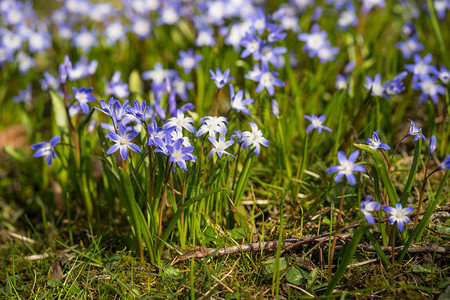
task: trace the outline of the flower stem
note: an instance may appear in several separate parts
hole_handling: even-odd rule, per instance
[[[397,222],[396,220],[391,229],[392,231],[391,237],[392,249],[392,265],[396,264],[395,263],[395,234]]]
[[[67,82],[65,82],[64,85],[64,100],[69,127],[70,132],[73,139],[77,157],[78,166],[80,166],[81,162],[80,148],[79,145],[78,138],[76,134],[75,129],[72,123],[69,112],[69,105],[67,89]]]
[[[341,213],[343,209],[344,196],[345,192],[346,184],[346,180],[343,185],[341,199],[339,207],[338,215],[335,232],[333,238],[332,244],[329,257],[328,266],[328,281],[332,280],[331,279],[331,267],[333,259],[337,238],[339,227],[340,225]]]
[[[218,88],[215,98],[215,115],[217,118],[218,114],[218,95],[220,91]]]
[[[158,233],[158,237],[161,237],[162,229],[162,219],[164,204],[166,200],[166,195],[168,182],[169,176],[172,166],[173,162],[169,164],[169,157],[167,157],[165,175],[165,179],[164,186],[160,199],[160,205],[159,218]]]
[[[187,173],[185,170],[184,175],[182,190],[181,205],[182,206],[183,206],[185,198],[185,191],[186,179]],[[184,235],[185,235],[184,226],[184,210],[181,215],[181,234]],[[179,240],[183,240],[185,239],[181,239]],[[182,246],[184,246],[183,244]]]
[[[241,144],[239,144],[238,153],[237,151],[236,159],[236,163],[234,173],[233,180],[233,184],[231,194],[232,192],[231,199],[234,204],[234,194],[236,182],[237,174],[238,165],[239,161],[240,152],[241,148]]]
[[[408,135],[407,135],[403,137],[396,146],[396,147],[393,152],[389,163],[388,166],[388,174],[390,174],[390,172],[394,156],[396,153],[400,145],[404,139],[408,137]]]
[[[148,150],[147,154],[149,159],[149,169],[150,185],[149,190],[150,188],[149,195],[149,202],[151,208],[153,201],[154,186],[153,188],[153,171],[152,152],[152,146],[148,145]],[[147,139],[148,141],[150,138],[150,134],[146,123],[144,123],[144,128],[145,126]]]

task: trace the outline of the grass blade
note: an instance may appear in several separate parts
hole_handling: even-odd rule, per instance
[[[350,263],[353,256],[357,248],[359,242],[368,228],[368,224],[362,224],[356,231],[350,243],[347,247],[343,258],[339,266],[330,282],[327,287],[326,295],[330,295],[335,287],[338,283],[343,275],[347,267]]]

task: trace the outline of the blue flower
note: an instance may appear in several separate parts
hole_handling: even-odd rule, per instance
[[[60,83],[59,79],[53,76],[49,73],[45,71],[44,74],[43,72],[44,78],[42,79],[40,79],[41,89],[44,91],[46,91],[50,89],[56,90],[59,88],[60,84]]]
[[[347,8],[346,10],[341,12],[337,21],[337,25],[342,29],[346,31],[349,26],[355,27],[358,23],[358,19],[355,13],[355,9],[353,5],[351,2],[347,2]]]
[[[262,91],[264,89],[266,89],[270,96],[273,96],[275,92],[274,86],[280,86],[278,87],[284,86],[284,82],[281,80],[275,77],[275,76],[279,76],[277,72],[270,72],[268,68],[267,64],[263,64],[261,74],[255,79],[260,82],[259,83],[255,91],[258,93]]]
[[[444,159],[438,168],[440,170],[450,170],[450,155],[448,155],[448,156],[444,158]]]
[[[73,41],[74,46],[78,48],[80,48],[85,52],[89,52],[91,47],[95,46],[98,44],[98,40],[97,33],[95,30],[89,31],[85,28],[82,28],[79,32],[74,34]]]
[[[442,67],[441,65],[440,70],[438,73],[439,78],[445,86],[446,85],[449,83],[450,79],[450,71],[448,70],[443,66]]]
[[[187,171],[187,168],[186,161],[195,161],[196,159],[197,158],[190,153],[194,150],[194,147],[190,146],[186,147],[183,147],[183,139],[179,139],[171,145],[166,145],[166,147],[170,155],[169,160],[169,161],[177,164],[182,170]]]
[[[234,79],[234,77],[229,77],[230,73],[230,69],[227,69],[223,74],[219,68],[217,68],[215,73],[211,70],[209,70],[211,75],[211,80],[212,78],[215,82],[218,90],[222,89],[227,83]]]
[[[247,148],[249,150],[254,147],[255,149],[255,155],[258,156],[260,152],[260,144],[266,147],[268,147],[269,143],[270,142],[261,135],[263,135],[261,131],[254,122],[249,122],[250,125],[252,129],[252,132],[246,131],[242,133],[242,147]]]
[[[340,164],[339,166],[333,166],[327,169],[327,174],[337,173],[334,179],[335,182],[339,182],[344,175],[345,175],[349,183],[352,185],[356,184],[356,179],[353,172],[362,172],[366,171],[365,167],[361,165],[355,164],[355,162],[359,155],[359,151],[355,151],[351,153],[348,160],[343,151],[339,151],[337,155],[338,160]]]
[[[128,113],[129,113],[135,117],[140,121],[145,123],[147,118],[148,112],[150,109],[150,107],[146,105],[146,100],[142,101],[142,104],[140,104],[138,100],[135,100],[134,103],[134,107],[129,106],[128,109]]]
[[[230,86],[230,92],[231,104],[231,108],[237,111],[238,112],[242,112],[248,115],[250,115],[250,113],[249,109],[245,106],[250,104],[254,102],[254,100],[250,98],[242,100],[244,95],[244,91],[240,90],[235,94],[233,85],[231,83]]]
[[[128,134],[125,128],[122,124],[119,124],[119,135],[112,131],[109,131],[106,136],[108,138],[114,141],[116,143],[108,149],[106,153],[111,154],[119,150],[121,156],[123,160],[127,160],[127,150],[129,149],[135,152],[141,153],[141,149],[135,144],[131,142],[138,134],[137,132],[129,132]]]
[[[126,37],[126,31],[123,25],[119,20],[120,19],[116,19],[115,21],[107,25],[104,30],[104,34],[107,38],[107,41],[110,46],[118,41],[123,41]]]
[[[97,69],[98,63],[96,60],[92,60],[90,63],[85,57],[81,57],[79,61],[75,63],[75,65],[74,66],[70,65],[70,69],[68,69],[68,79],[72,81],[78,80],[89,76],[93,75]]]
[[[363,3],[362,4],[361,11],[365,14],[366,14],[371,11],[374,7],[378,6],[379,7],[384,7],[385,5],[385,1],[383,0],[362,0]]]
[[[254,81],[258,81],[259,76],[262,74],[261,70],[258,64],[256,62],[252,70],[249,70],[248,74],[245,75],[244,78]]]
[[[434,135],[432,135],[429,142],[429,148],[430,154],[431,156],[434,152],[437,146],[437,144],[436,139]]]
[[[310,34],[306,33],[301,33],[298,35],[298,39],[306,43],[305,48],[305,49],[310,57],[316,57],[318,52],[322,47],[326,47],[328,42],[327,37],[327,32],[325,31],[320,31],[320,28],[318,24],[314,24],[311,29],[311,33]]]
[[[206,27],[203,27],[198,29],[197,38],[196,36],[195,45],[198,47],[206,46],[211,47],[215,45],[216,45],[217,41],[214,37],[214,32],[215,31],[210,28]]]
[[[45,49],[50,47],[51,44],[50,37],[49,33],[45,31],[41,30],[34,32],[30,32],[28,37],[29,47],[30,52],[36,52],[43,53]]]
[[[199,54],[195,54],[193,49],[188,49],[188,51],[186,52],[182,50],[179,53],[180,57],[181,58],[177,60],[177,65],[183,67],[185,73],[190,73],[192,69],[196,69],[198,66],[198,62],[202,60],[203,56]]]
[[[448,1],[444,0],[434,0],[433,3],[433,5],[435,9],[437,15],[440,20],[444,20],[446,15],[446,10],[450,9],[449,8],[449,6]]]
[[[154,64],[154,69],[143,72],[141,76],[143,80],[152,80],[151,88],[154,93],[158,99],[161,97],[161,93],[166,93],[166,79],[172,78],[176,75],[176,71],[172,69],[164,69],[161,63],[158,62]]]
[[[269,43],[261,48],[261,60],[262,64],[267,64],[270,62],[274,67],[278,69],[282,67],[284,63],[283,56],[283,54],[287,52],[287,49],[284,47],[272,47]]]
[[[219,140],[217,141],[215,137],[208,137],[208,140],[212,143],[214,147],[210,152],[208,157],[210,157],[216,152],[220,159],[221,158],[223,154],[229,155],[230,156],[234,158],[234,155],[224,150],[227,148],[231,146],[235,142],[233,140],[225,141],[225,138],[221,135],[219,135]]]
[[[370,201],[372,200],[372,196],[368,195],[365,200],[361,201],[360,207],[360,211],[365,215],[366,221],[370,224],[374,224],[375,222],[374,218],[372,215],[373,212],[378,210],[381,208],[381,204],[375,201]]]
[[[319,59],[320,63],[324,63],[328,61],[334,61],[335,57],[339,52],[339,48],[335,47],[331,47],[329,42],[327,42],[325,46],[318,50],[317,56]]]
[[[40,142],[36,144],[31,145],[31,149],[36,150],[38,150],[34,153],[33,157],[40,157],[45,156],[46,162],[50,167],[52,164],[52,158],[56,160],[56,153],[54,149],[54,147],[58,144],[60,140],[60,136],[56,136],[52,138],[51,138],[49,142]]]
[[[381,81],[381,76],[380,74],[376,74],[373,80],[368,76],[366,76],[366,82],[363,86],[368,90],[372,90],[371,95],[379,96],[383,97],[390,100],[390,96],[385,93],[385,90],[389,83],[390,82],[385,82],[382,86]]]
[[[401,30],[402,34],[406,36],[412,36],[416,31],[415,27],[413,23],[406,23],[402,25]]]
[[[349,81],[349,77],[346,77],[341,74],[338,74],[337,77],[335,84],[335,88],[339,90],[343,90],[347,89],[347,88]]]
[[[220,117],[214,116],[215,117],[209,116],[200,119],[200,121],[202,125],[199,129],[196,134],[197,138],[208,132],[210,137],[214,137],[216,133],[220,133],[224,135],[226,135],[227,131],[227,125],[226,125],[228,122],[226,118],[221,116]]]
[[[32,99],[32,85],[30,84],[28,84],[25,90],[23,90],[19,91],[19,94],[13,98],[13,102],[16,103],[22,102],[27,103],[31,103]]]
[[[402,51],[404,59],[408,59],[414,54],[415,54],[420,51],[424,48],[422,44],[418,41],[418,37],[419,36],[415,35],[405,41],[402,41],[397,43],[397,48],[401,51]]]
[[[145,18],[138,16],[136,16],[132,18],[131,19],[133,23],[131,26],[131,30],[135,33],[140,40],[144,39],[149,37],[151,33],[151,25],[150,21]]]
[[[388,84],[386,88],[386,92],[390,95],[392,95],[399,94],[405,90],[405,87],[402,81],[407,75],[408,74],[405,70],[404,72],[402,72],[392,79]]]
[[[78,89],[74,87],[72,88],[74,95],[75,99],[79,104],[83,112],[83,113],[87,114],[88,113],[90,109],[88,103],[93,101],[96,99],[95,98],[91,93],[93,89],[94,88],[87,88],[83,87],[77,90]]]
[[[430,97],[432,101],[436,106],[438,102],[438,94],[446,95],[445,94],[445,89],[444,87],[437,84],[436,85],[437,78],[431,77],[428,75],[421,75],[418,77],[420,81],[416,81],[412,86],[413,89],[419,90],[423,91],[419,98],[419,102],[421,103],[425,101],[428,97]]]
[[[276,99],[272,99],[271,104],[271,109],[272,113],[275,118],[278,118],[280,113],[279,108],[279,107],[278,103]]]
[[[426,139],[424,135],[420,133],[421,129],[419,127],[415,126],[415,123],[411,120],[409,118],[409,120],[411,123],[410,129],[407,135],[408,136],[413,135],[411,136],[415,136],[414,137],[413,141],[417,141],[420,137],[424,140],[426,141]]]
[[[285,39],[287,35],[287,33],[283,32],[284,29],[282,25],[279,26],[279,25],[271,23],[270,22],[267,26],[267,28],[269,31],[269,33],[267,37],[267,41],[270,43],[272,43]]]
[[[405,69],[411,73],[413,73],[413,78],[412,78],[414,82],[418,80],[421,74],[422,75],[427,75],[431,73],[436,73],[437,70],[435,66],[430,65],[430,64],[432,60],[432,56],[430,53],[426,55],[423,59],[417,54],[414,55],[414,64],[409,64],[405,65]]]
[[[391,225],[397,222],[398,227],[401,232],[404,230],[404,224],[410,223],[411,219],[405,215],[409,214],[415,210],[411,206],[404,208],[403,209],[401,203],[397,203],[396,202],[395,207],[396,208],[388,206],[383,207],[383,210],[391,215],[388,219]]]
[[[107,95],[111,95],[117,98],[125,98],[129,96],[129,86],[127,83],[123,83],[121,79],[121,73],[120,71],[116,71],[113,75],[111,79],[111,81],[106,81],[105,86],[105,94]]]
[[[59,79],[61,84],[64,84],[67,80],[69,73],[72,68],[72,64],[68,55],[65,55],[64,60],[64,61],[59,67]]]
[[[164,132],[162,129],[162,127],[158,127],[156,122],[157,121],[153,120],[151,125],[147,125],[147,127],[149,135],[148,145],[151,146],[156,145],[156,140],[157,138],[162,139],[164,138]]]
[[[164,124],[163,128],[165,129],[171,127],[176,127],[177,130],[182,131],[183,128],[192,133],[194,133],[195,129],[193,125],[189,123],[194,123],[194,120],[190,117],[184,117],[184,113],[180,110],[177,110],[177,116],[175,117],[171,117],[171,118],[167,120],[166,124]]]
[[[390,147],[385,143],[381,142],[378,136],[378,133],[380,130],[373,132],[372,138],[368,138],[366,142],[367,143],[368,143],[370,148],[374,150],[377,150],[381,148],[381,149],[390,150]]]
[[[261,59],[261,54],[260,49],[261,49],[263,45],[263,41],[254,33],[247,32],[245,36],[242,39],[240,43],[244,48],[244,49],[241,54],[240,58],[245,58],[253,54],[253,59],[257,61]]]
[[[310,126],[309,124],[306,130],[306,133],[308,133],[314,129],[317,129],[318,133],[320,134],[322,131],[324,129],[330,132],[332,132],[333,131],[329,128],[321,124],[325,121],[326,117],[323,115],[319,117],[318,117],[314,115],[308,116],[309,115],[304,115],[304,118],[311,122]]]

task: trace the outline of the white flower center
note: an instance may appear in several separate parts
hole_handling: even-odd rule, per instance
[[[313,49],[318,49],[323,45],[324,41],[322,37],[318,34],[311,34],[308,40],[308,46]]]
[[[273,85],[273,78],[272,74],[271,74],[267,72],[262,75],[261,76],[261,83],[265,86],[269,86]]]
[[[316,128],[321,126],[322,124],[322,123],[317,117],[316,119],[312,119],[312,125]]]
[[[427,81],[422,83],[422,87],[425,94],[426,93],[428,95],[432,95],[436,94],[436,88],[433,82],[429,81]]]
[[[414,73],[417,74],[426,74],[428,70],[428,65],[425,64],[421,62],[416,65],[415,64]]]

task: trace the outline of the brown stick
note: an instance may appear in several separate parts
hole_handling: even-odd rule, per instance
[[[174,260],[171,265],[174,265],[182,261],[194,258],[203,258],[209,256],[215,257],[244,252],[268,250],[272,250],[276,249],[278,245],[278,241],[270,241],[266,242],[254,243],[221,248],[206,248],[202,246],[193,247]],[[301,237],[282,240],[283,249],[281,253],[285,252],[301,245],[313,242],[319,242],[329,237],[330,233],[325,233],[320,235],[309,237]],[[450,253],[450,249],[444,247],[432,246],[423,247],[412,245],[408,248],[408,252],[413,253],[427,253],[431,252],[444,253]],[[331,232],[331,236],[336,233],[360,226],[363,221],[359,221],[343,227]],[[375,248],[371,245],[358,245],[359,248],[369,251],[375,251]],[[450,211],[450,206],[438,208],[434,212],[446,211]],[[383,251],[389,252],[393,249],[389,246],[382,246]],[[342,234],[342,238],[349,238],[354,234],[352,233]],[[379,223],[388,222],[388,219],[377,219],[376,222]],[[395,247],[402,250],[403,246],[399,247]]]

